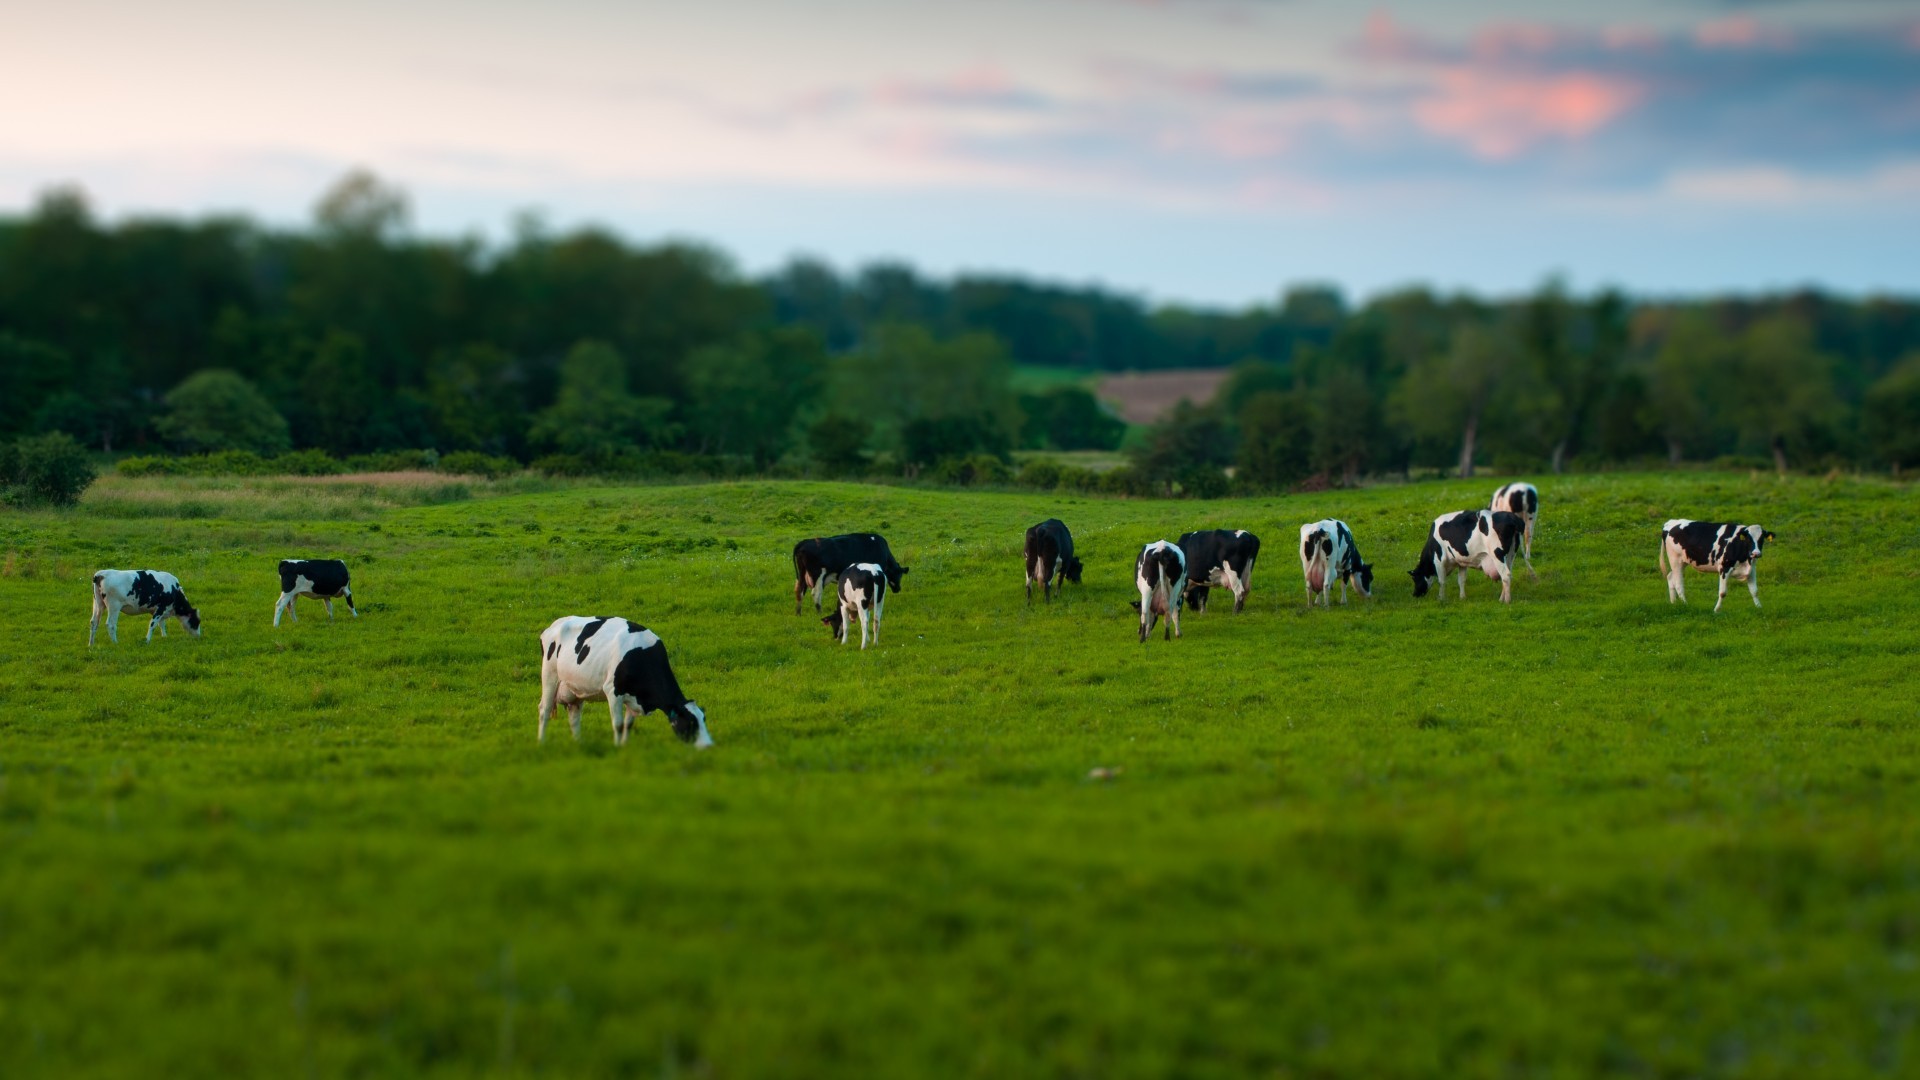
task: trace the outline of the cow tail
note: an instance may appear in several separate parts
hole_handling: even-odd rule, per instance
[[[1661,536],[1660,546],[1657,556],[1657,564],[1663,577],[1670,573],[1668,555],[1666,551],[1666,537],[1664,531]]]

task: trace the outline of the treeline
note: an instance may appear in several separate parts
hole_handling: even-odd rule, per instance
[[[993,475],[1014,449],[1113,449],[1125,428],[1080,387],[1017,393],[1016,363],[1099,371],[1234,365],[1222,394],[1129,441],[1133,463],[1121,486],[1218,490],[1232,466],[1237,483],[1261,489],[1425,468],[1597,466],[1645,461],[1761,460],[1783,468],[1908,467],[1920,461],[1920,304],[1904,298],[1845,299],[1810,291],[1758,299],[1655,302],[1606,292],[1578,297],[1553,282],[1510,302],[1408,289],[1352,306],[1330,287],[1293,287],[1274,304],[1232,312],[1150,305],[1127,295],[984,276],[932,282],[899,265],[874,265],[847,276],[805,260],[753,281],[713,251],[689,244],[635,245],[596,228],[556,234],[529,217],[503,246],[411,235],[404,196],[363,173],[327,192],[308,231],[267,230],[241,219],[98,221],[75,189],[48,192],[29,215],[0,222],[0,438],[62,431],[105,452],[278,454],[311,449],[339,460],[397,450],[479,454],[565,472],[630,472],[650,462],[708,463],[718,474],[768,470]]]

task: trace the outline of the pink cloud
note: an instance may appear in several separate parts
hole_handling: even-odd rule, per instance
[[[1484,59],[1495,59],[1508,56],[1543,53],[1567,40],[1568,35],[1547,25],[1535,23],[1499,23],[1481,29],[1475,34],[1473,48],[1475,55]]]
[[[1537,143],[1551,138],[1575,139],[1594,132],[1634,105],[1643,96],[1640,88],[1621,80],[1580,72],[1547,75],[1497,74],[1456,68],[1439,74],[1433,95],[1415,104],[1415,118],[1426,131],[1463,143],[1481,158],[1495,160],[1510,158]]]

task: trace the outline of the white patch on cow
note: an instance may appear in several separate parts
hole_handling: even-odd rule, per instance
[[[712,747],[714,743],[704,723],[705,717],[704,710],[692,701],[688,701],[684,708],[695,717],[698,728],[697,736],[693,744],[696,749],[704,749]]]

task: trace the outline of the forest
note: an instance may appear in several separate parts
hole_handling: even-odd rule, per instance
[[[1899,470],[1920,464],[1920,298],[1834,295],[1810,288],[1764,296],[1652,297],[1608,289],[1581,296],[1553,277],[1525,295],[1491,298],[1411,286],[1352,302],[1334,287],[1300,283],[1240,311],[1155,303],[1118,291],[971,274],[935,281],[898,262],[844,271],[802,258],[759,278],[740,272],[723,253],[691,243],[636,244],[599,227],[556,232],[528,213],[504,242],[416,235],[405,192],[357,171],[324,193],[306,230],[266,228],[241,217],[98,219],[80,188],[55,188],[0,227],[0,439],[62,432],[102,454],[161,456],[235,452],[323,461],[394,452],[480,455],[563,473],[703,472],[714,475],[918,475],[962,481],[1003,476],[1015,450],[1126,449],[1120,484],[1215,495],[1433,471],[1471,475],[1475,467],[1564,471],[1704,462],[1797,471]],[[1216,400],[1181,408],[1155,428],[1130,432],[1079,383],[1032,390],[1015,377],[1023,365],[1088,372],[1231,366]]]

